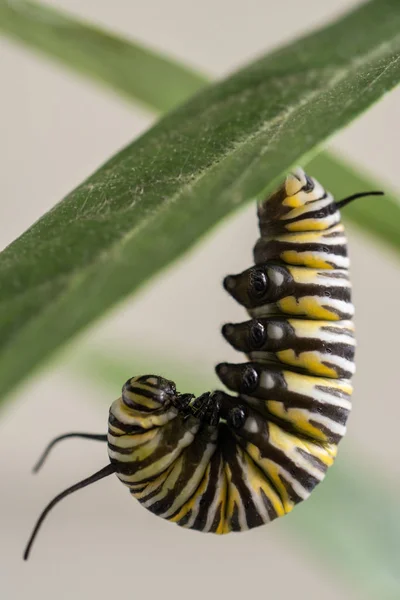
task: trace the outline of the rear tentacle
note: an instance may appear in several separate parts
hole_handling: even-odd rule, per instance
[[[100,480],[114,473],[115,471],[115,466],[111,463],[92,475],[68,488],[56,496],[45,508],[38,519],[28,542],[23,556],[24,560],[28,559],[34,541],[44,520],[53,507],[64,498],[74,492]]]
[[[33,468],[33,472],[36,473],[40,470],[48,456],[53,447],[59,442],[65,439],[72,438],[80,438],[105,442],[107,442],[107,434],[94,434],[79,432],[71,432],[59,436],[52,440],[47,446],[37,462],[36,463]]]

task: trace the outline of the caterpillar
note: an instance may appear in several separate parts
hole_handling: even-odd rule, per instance
[[[121,396],[110,407],[107,434],[69,433],[58,437],[49,444],[34,470],[38,471],[54,445],[66,438],[77,437],[107,442],[109,463],[106,467],[56,496],[44,510],[36,524],[24,553],[26,560],[41,525],[50,510],[65,496],[114,473],[141,504],[156,515],[189,529],[222,534],[250,529],[267,523],[290,512],[296,504],[306,499],[335,460],[338,443],[345,433],[351,402],[355,344],[346,237],[339,210],[355,198],[382,192],[356,194],[338,202],[301,169],[295,169],[277,190],[258,206],[260,236],[254,248],[254,266],[237,275],[228,275],[223,282],[227,292],[248,311],[250,321],[222,326],[222,334],[229,344],[246,355],[247,361],[240,364],[221,363],[215,368],[220,380],[235,396],[222,391],[206,392],[198,397],[177,391],[174,383],[160,376],[148,375],[131,377],[123,386]]]

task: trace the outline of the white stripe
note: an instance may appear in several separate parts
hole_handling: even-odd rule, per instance
[[[314,283],[325,287],[336,288],[344,288],[351,289],[352,286],[350,280],[346,278],[332,278],[328,276],[330,275],[325,276],[320,270],[317,276],[314,281],[310,281],[310,283]]]
[[[298,451],[301,449],[308,453],[310,456],[310,458],[314,457],[313,453],[308,448],[306,443],[303,443],[301,448],[299,447],[295,447],[295,456],[290,455],[291,460],[299,467],[306,471],[318,480],[322,481],[325,475],[325,472],[318,468],[309,460]]]
[[[146,500],[146,496],[140,499],[141,504],[148,509],[152,504],[164,498],[168,493],[174,486],[178,478],[182,471],[183,465],[184,464],[182,455],[175,462],[171,471],[171,472],[164,481],[158,494]],[[155,490],[151,487],[155,482],[150,482],[148,487],[150,488],[147,495],[151,494]]]
[[[291,485],[296,494],[304,500],[309,497],[310,493],[301,484],[301,483],[282,467],[276,463],[278,467],[280,472]],[[273,462],[275,461],[270,461]]]
[[[335,354],[327,354],[317,353],[320,357],[321,362],[328,362],[340,368],[349,373],[354,374],[355,372],[355,366],[354,362]]]
[[[348,335],[331,332],[323,331],[321,329],[318,336],[306,335],[302,335],[301,338],[313,338],[317,337],[324,341],[335,343],[339,343],[346,344],[350,346],[355,346],[356,342],[355,338]]]
[[[337,299],[327,298],[326,300],[328,301],[326,305],[325,305],[328,310],[331,308],[337,309],[338,312],[348,315],[352,316],[354,313],[354,306],[352,303]]]
[[[332,393],[326,392],[319,389],[314,389],[313,393],[313,397],[319,402],[323,404],[331,404],[331,405],[344,408],[350,411],[352,406],[350,400],[345,398],[341,398],[336,396]],[[322,381],[320,385],[325,385]]]
[[[220,502],[221,492],[221,488],[223,484],[224,480],[223,467],[218,474],[218,483],[216,489],[215,495],[209,511],[206,523],[204,530],[206,532],[210,531],[212,525]],[[223,513],[221,509],[221,518],[223,522],[225,518]]]
[[[302,408],[302,412],[307,415],[308,421],[312,420],[313,421],[327,428],[329,431],[342,437],[346,434],[346,426],[340,424],[333,420],[328,417],[324,416],[319,413],[313,413]]]

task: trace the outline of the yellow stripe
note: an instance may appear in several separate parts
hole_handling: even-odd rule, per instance
[[[336,267],[328,263],[323,257],[322,252],[320,255],[314,252],[297,252],[294,250],[287,250],[280,253],[282,261],[290,264],[303,265],[314,268],[327,269],[333,269]]]
[[[272,400],[266,402],[266,406],[269,412],[275,416],[291,424],[300,431],[309,435],[310,437],[323,442],[327,440],[327,435],[315,426],[309,423],[307,414],[301,408],[288,408],[287,410],[282,402]]]
[[[288,231],[293,232],[298,232],[310,230],[316,230],[320,231],[328,229],[332,223],[332,219],[326,218],[322,219],[308,218],[310,219],[305,219],[291,223],[287,223],[285,226]]]
[[[323,364],[319,358],[318,353],[312,351],[297,353],[292,349],[288,349],[282,351],[276,352],[276,356],[284,363],[290,365],[306,369],[313,374],[327,377],[338,378],[338,375],[335,369]],[[325,358],[330,355],[321,355]]]
[[[325,320],[323,319],[334,321],[340,320],[340,317],[335,313],[323,307],[318,303],[323,302],[328,302],[329,298],[321,298],[313,296],[305,296],[297,299],[293,296],[288,296],[277,302],[277,306],[284,312],[297,315],[306,315],[312,317],[310,318]]]
[[[260,469],[256,467],[254,463],[247,453],[243,451],[243,458],[246,468],[246,477],[250,486],[251,495],[260,495],[260,491],[262,490],[271,503],[272,506],[278,516],[283,516],[285,512],[281,499],[276,492]],[[263,502],[261,497],[261,502]]]

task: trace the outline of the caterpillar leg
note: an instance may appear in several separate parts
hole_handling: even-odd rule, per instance
[[[335,322],[286,318],[282,317],[272,317],[255,319],[237,324],[227,324],[223,327],[222,332],[226,340],[236,349],[245,353],[251,361],[263,363],[272,362],[304,370],[308,374],[323,377],[349,379],[355,371],[354,362],[355,345],[354,332],[354,324],[350,321],[339,321]]]
[[[65,439],[72,438],[80,438],[99,441],[107,442],[107,434],[94,434],[78,432],[73,432],[61,435],[52,440],[47,446],[37,462],[36,463],[33,468],[33,472],[37,473],[43,465],[53,447],[59,442]]]
[[[273,419],[289,432],[296,432],[313,440],[325,443],[338,443],[346,432],[346,422],[350,412],[352,387],[348,380],[314,377],[290,371],[278,365],[253,363],[235,364],[221,363],[217,368],[217,373],[226,386],[231,390],[239,393],[242,400],[261,414],[267,419]]]
[[[212,392],[214,393],[207,392],[195,399],[190,406],[191,413],[203,422],[214,427],[218,424],[221,410],[221,396],[220,392]]]

